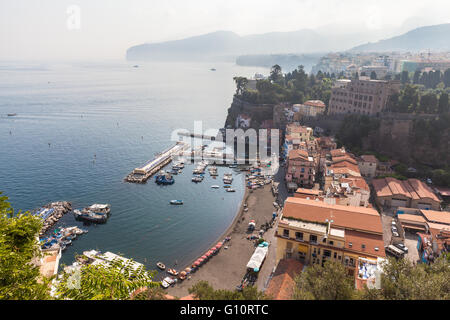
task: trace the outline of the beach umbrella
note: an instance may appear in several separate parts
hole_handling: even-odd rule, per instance
[[[189,268],[187,268],[184,270],[186,273],[190,273],[191,272],[191,268],[187,267]]]
[[[211,251],[207,251],[209,252],[205,253],[206,258],[207,257],[211,256],[212,252]]]
[[[201,258],[201,259],[206,260],[207,258],[206,254],[205,256],[204,254]]]
[[[202,263],[198,260],[194,262],[193,264],[194,268],[196,266],[198,266]]]
[[[211,251],[208,251],[209,256],[210,255],[214,254],[214,250],[209,250]]]
[[[259,268],[254,268],[254,272],[259,272]]]

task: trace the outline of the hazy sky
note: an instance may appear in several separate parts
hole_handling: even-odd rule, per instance
[[[57,59],[61,60],[78,59],[124,59],[126,49],[130,46],[146,42],[153,42],[176,39],[221,30],[230,30],[242,35],[275,31],[291,31],[307,28],[318,29],[322,32],[351,32],[368,30],[377,31],[384,36],[389,36],[412,29],[418,26],[445,23],[450,23],[450,0],[298,0],[101,0],[0,0],[0,59],[27,60]]]

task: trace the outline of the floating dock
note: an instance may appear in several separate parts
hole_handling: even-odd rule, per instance
[[[135,168],[125,179],[125,181],[133,183],[144,183],[152,176],[172,161],[172,158],[175,156],[181,155],[185,149],[186,149],[190,146],[183,142],[177,142],[175,145],[168,149],[157,155],[156,158],[150,161],[141,167]]]

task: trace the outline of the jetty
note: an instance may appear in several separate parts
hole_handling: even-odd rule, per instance
[[[43,222],[43,226],[40,232],[40,237],[47,232],[49,228],[51,228],[63,215],[72,210],[71,203],[66,201],[60,201],[58,202],[53,202],[42,207],[32,212],[32,216],[36,216],[41,218]]]
[[[182,155],[183,151],[189,147],[189,144],[178,141],[175,145],[156,155],[156,157],[142,166],[134,169],[131,173],[126,176],[125,181],[133,183],[144,183],[151,177],[158,172],[173,160],[174,157]]]

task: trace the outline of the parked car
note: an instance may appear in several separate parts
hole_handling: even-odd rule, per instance
[[[399,237],[399,236],[398,232],[393,231],[392,234],[394,237]]]
[[[406,253],[408,253],[408,248],[402,243],[398,243],[400,244],[395,244],[396,247],[400,249]]]
[[[396,223],[394,219],[393,221],[392,219],[391,226],[396,227]]]

